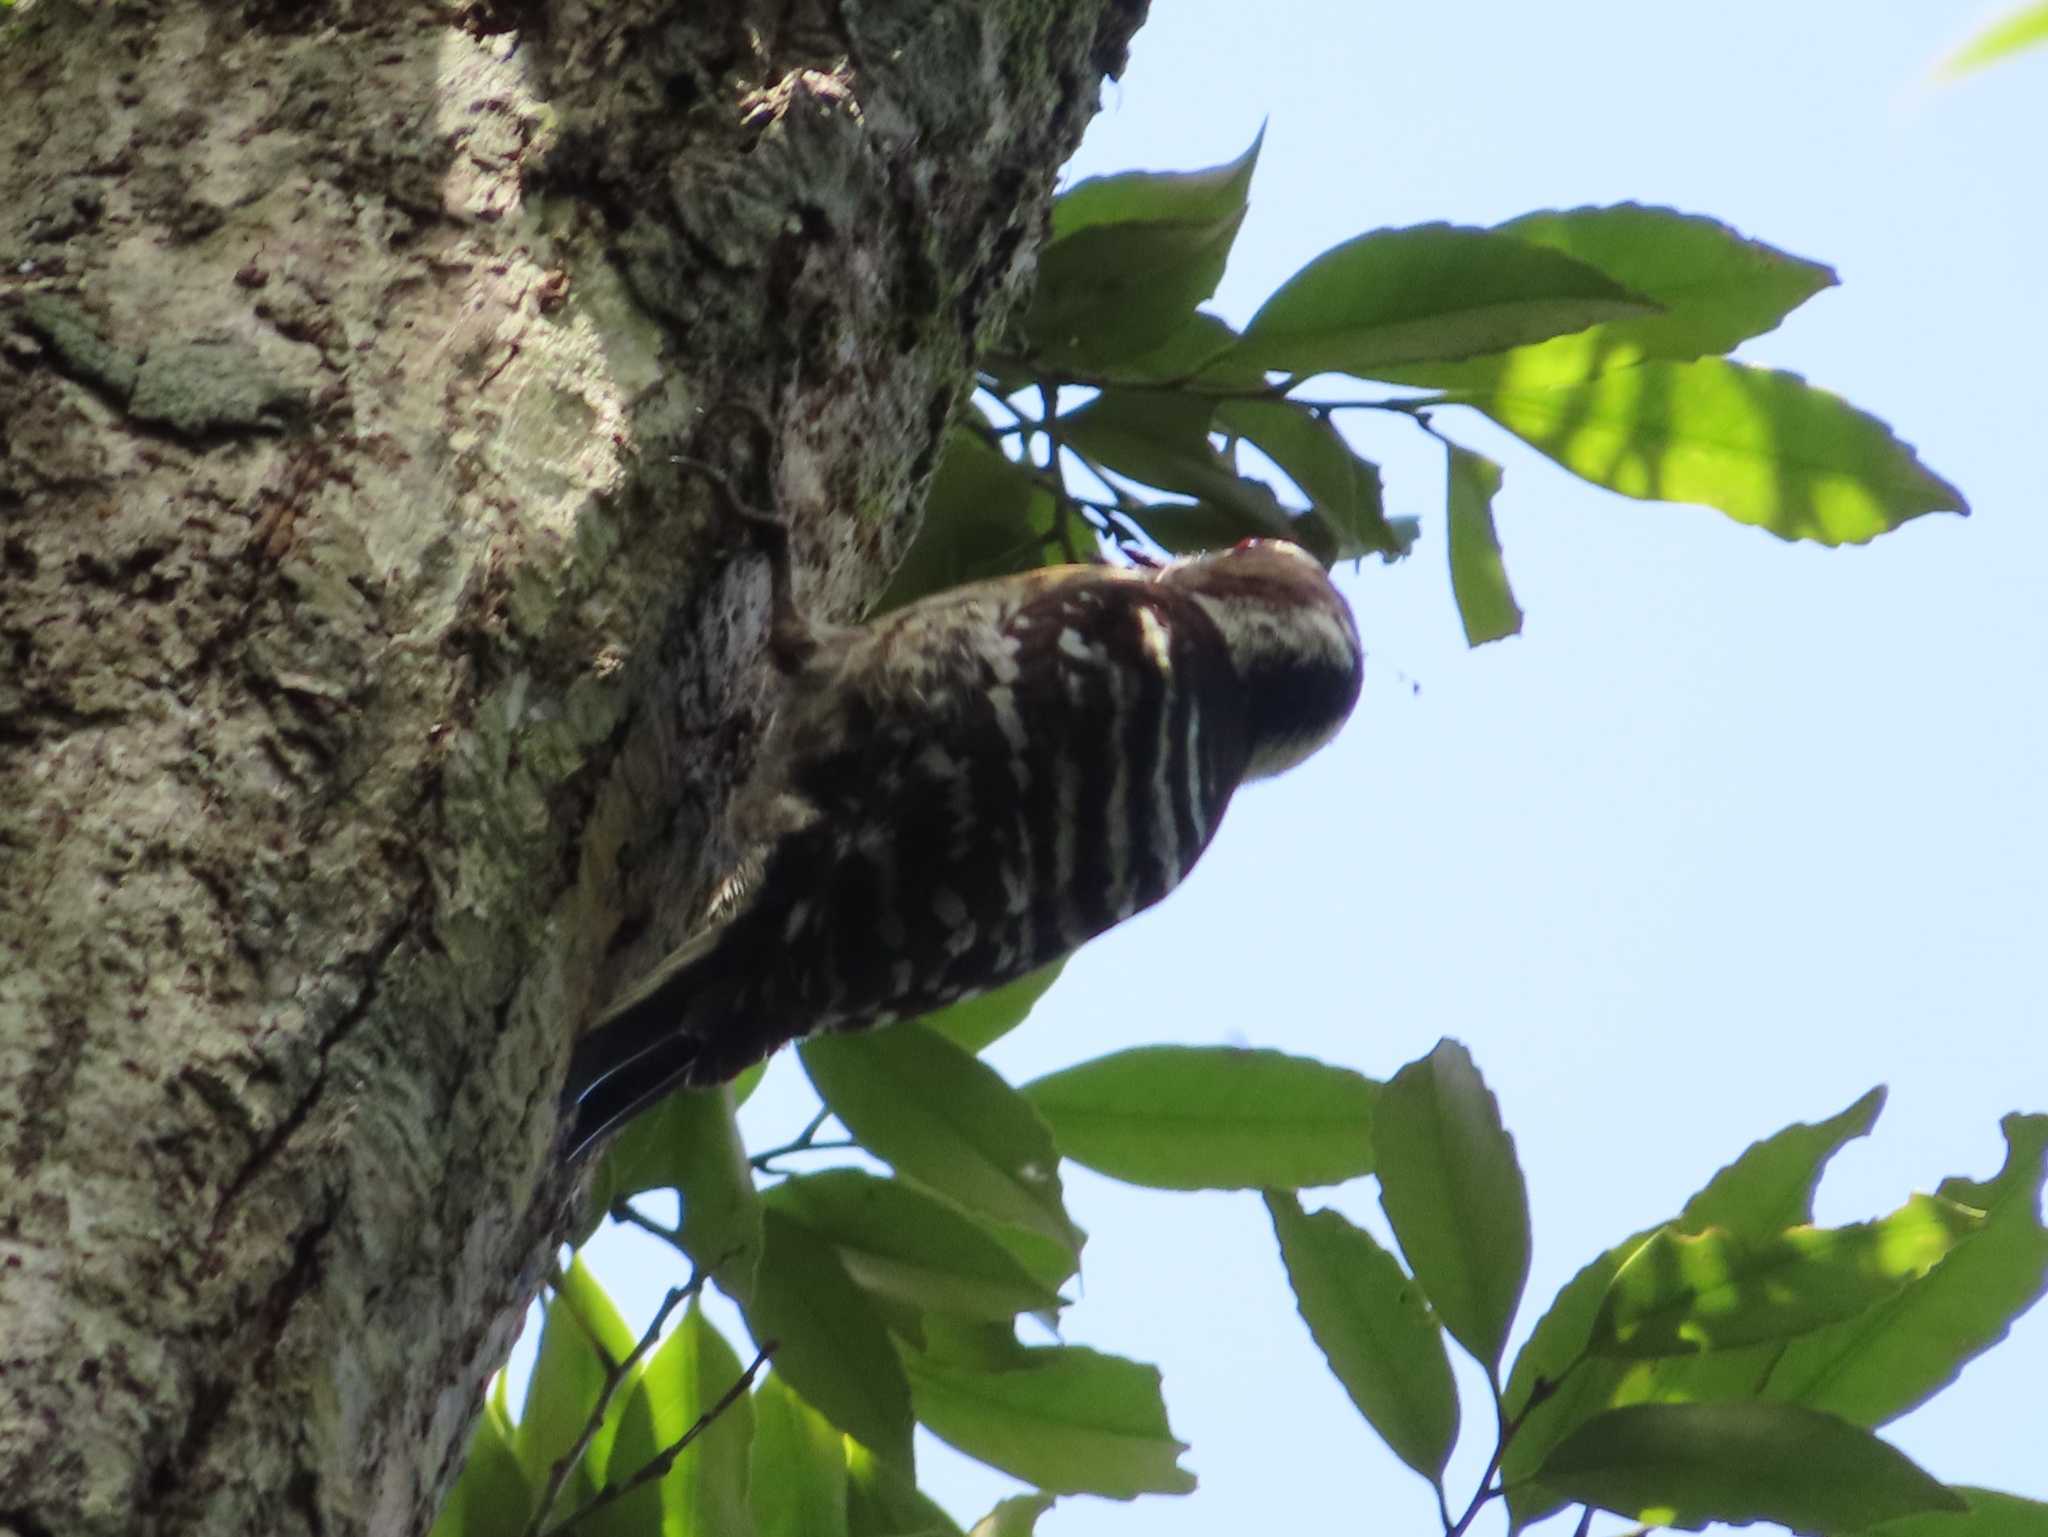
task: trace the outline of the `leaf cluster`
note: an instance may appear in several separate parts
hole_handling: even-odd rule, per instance
[[[1815,1228],[1811,1198],[1829,1158],[1875,1123],[1881,1089],[1820,1124],[1792,1126],[1751,1146],[1662,1225],[1623,1238],[1567,1282],[1509,1359],[1529,1267],[1531,1222],[1523,1174],[1494,1099],[1465,1049],[1449,1041],[1382,1084],[1337,1066],[1263,1050],[1161,1046],[1121,1051],[1012,1088],[976,1052],[1024,1017],[1050,977],[867,1036],[816,1038],[799,1049],[821,1113],[792,1141],[748,1156],[734,1118],[742,1089],[680,1093],[631,1129],[599,1173],[613,1215],[661,1234],[693,1270],[639,1342],[580,1262],[556,1278],[523,1411],[514,1421],[499,1379],[439,1531],[445,1536],[607,1531],[907,1537],[960,1530],[915,1484],[913,1426],[1036,1487],[988,1515],[975,1533],[1025,1533],[1058,1496],[1188,1492],[1154,1367],[1058,1342],[1058,1321],[1086,1241],[1063,1205],[1062,1160],[1160,1191],[1242,1191],[1264,1200],[1299,1315],[1367,1426],[1435,1489],[1448,1537],[1500,1500],[1517,1530],[1576,1506],[1669,1526],[1769,1519],[1801,1532],[1998,1537],[2048,1520],[2048,1505],[1941,1484],[1871,1432],[1937,1393],[2048,1289],[2048,1234],[2039,1217],[2048,1115],[2008,1117],[2006,1166],[1987,1182],[1954,1178],[1870,1222]],[[1478,1487],[1455,1502],[1444,1476],[1464,1420],[1449,1354],[1454,1343],[1483,1369],[1494,1449]],[[1374,1179],[1393,1247],[1334,1209],[1306,1210],[1300,1190]],[[743,1311],[758,1350],[751,1368],[703,1318],[694,1297],[712,1279]],[[658,1189],[680,1194],[681,1226],[661,1227],[632,1203]],[[657,1345],[666,1315],[687,1297],[691,1307]]]
[[[1861,543],[1931,510],[1966,511],[1964,499],[1874,417],[1794,375],[1733,361],[1726,355],[1835,282],[1834,273],[1701,217],[1635,204],[1533,213],[1491,229],[1435,224],[1365,233],[1317,256],[1276,288],[1240,331],[1201,307],[1213,294],[1245,214],[1259,143],[1232,163],[1191,173],[1133,173],[1082,182],[1057,202],[1034,303],[982,367],[973,406],[950,433],[932,483],[925,526],[884,601],[885,608],[944,587],[1119,548],[1142,556],[1226,547],[1244,538],[1289,537],[1329,562],[1407,556],[1422,530],[1419,518],[1388,516],[1379,467],[1337,422],[1374,414],[1440,440],[1448,458],[1443,524],[1452,595],[1471,645],[1501,638],[1521,628],[1493,516],[1503,472],[1442,427],[1453,407],[1483,415],[1581,479],[1634,499],[1699,503],[1788,539]]]

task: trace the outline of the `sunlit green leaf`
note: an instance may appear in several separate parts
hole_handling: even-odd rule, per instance
[[[656,1532],[682,1537],[711,1532],[748,1537],[752,1530],[747,1493],[748,1463],[753,1431],[751,1396],[741,1393],[686,1446],[664,1476],[598,1509],[576,1528],[595,1537],[643,1537]],[[606,1475],[607,1482],[624,1483],[684,1436],[741,1378],[742,1366],[730,1346],[704,1318],[693,1301],[679,1325],[657,1349],[625,1396],[624,1411]]]
[[[1156,1369],[1077,1347],[1052,1347],[1025,1351],[1028,1364],[1001,1371],[981,1371],[910,1354],[906,1360],[919,1419],[939,1437],[966,1453],[1053,1493],[1090,1493],[1125,1499],[1147,1492],[1185,1493],[1195,1482],[1176,1462],[1185,1447],[1168,1428]]]
[[[1419,1288],[1373,1238],[1330,1209],[1306,1216],[1292,1195],[1269,1191],[1265,1198],[1300,1313],[1330,1367],[1362,1415],[1406,1464],[1439,1485],[1458,1427],[1458,1402],[1442,1332]]]
[[[1792,310],[1837,280],[1832,270],[1747,238],[1717,221],[1664,208],[1623,205],[1528,214],[1499,227],[1498,233],[1574,257],[1661,307],[1661,312],[1610,320],[1579,332],[1464,361],[1414,364],[1388,371],[1388,379],[1455,390],[1549,388],[1652,360],[1679,361],[1726,353],[1743,341],[1771,330]]]
[[[754,1393],[755,1432],[749,1468],[750,1503],[756,1537],[847,1537],[847,1472],[839,1431],[771,1372]]]
[[[908,1185],[848,1168],[786,1180],[768,1195],[766,1203],[835,1246],[850,1277],[865,1290],[920,1309],[1006,1322],[1020,1312],[1056,1311],[1062,1304],[1058,1294],[1038,1284],[1006,1247],[956,1209]]]
[[[595,1182],[592,1201],[601,1211],[617,1199],[650,1190],[673,1187],[681,1192],[681,1245],[695,1264],[715,1277],[727,1294],[742,1300],[748,1293],[761,1246],[761,1221],[755,1184],[734,1116],[734,1095],[729,1087],[678,1091],[629,1123],[610,1148]]]
[[[530,1488],[516,1446],[516,1433],[505,1413],[501,1394],[493,1393],[480,1415],[458,1479],[431,1529],[428,1537],[496,1537],[523,1532],[530,1516],[535,1492]]]
[[[1469,646],[1476,647],[1520,632],[1523,616],[1508,584],[1491,505],[1502,484],[1501,467],[1483,456],[1454,445],[1448,445],[1448,545],[1452,588]]]
[[[963,1537],[960,1529],[943,1509],[917,1489],[914,1483],[849,1438],[844,1444],[846,1461],[848,1537]]]
[[[741,1072],[729,1085],[735,1107],[742,1106],[747,1102],[765,1074],[767,1063],[763,1061],[752,1064]]]
[[[1967,511],[1959,491],[1926,469],[1883,423],[1791,374],[1704,358],[1688,363],[1653,363],[1552,389],[1512,387],[1473,397],[1468,402],[1575,474],[1633,498],[1704,504],[1787,539],[1808,539],[1827,544],[1864,542],[1928,511]]]
[[[1366,234],[1327,250],[1282,284],[1249,323],[1232,359],[1301,375],[1335,371],[1373,377],[1398,364],[1471,357],[1574,332],[1602,321],[1653,312],[1655,306],[1597,270],[1562,253],[1489,231],[1436,224]]]
[[[1415,1276],[1451,1334],[1489,1370],[1498,1364],[1529,1268],[1529,1223],[1526,1191],[1511,1137],[1502,1125],[1499,1109],[1463,1045],[1446,1040],[1426,1059],[1407,1065],[1379,1094],[1373,1137],[1383,1206]]]
[[[1571,1365],[1584,1349],[1615,1273],[1653,1233],[1646,1229],[1610,1249],[1568,1282],[1536,1325],[1516,1361],[1504,1398],[1509,1414],[1521,1420],[1502,1464],[1511,1512],[1524,1526],[1564,1503],[1528,1480],[1550,1449],[1577,1425],[1622,1402],[1700,1399],[1712,1395],[1725,1375],[1745,1374],[1735,1390],[1747,1397],[1771,1364],[1750,1351],[1644,1363],[1602,1358]],[[1812,1220],[1812,1197],[1824,1166],[1850,1139],[1867,1134],[1883,1101],[1876,1089],[1839,1114],[1819,1124],[1798,1123],[1757,1142],[1717,1174],[1687,1204],[1676,1226],[1687,1233],[1718,1225],[1746,1235],[1764,1236]],[[1562,1383],[1530,1409],[1539,1382],[1557,1384]]]
[[[765,1247],[753,1297],[747,1309],[748,1326],[758,1343],[775,1342],[774,1368],[794,1390],[841,1429],[905,1471],[912,1469],[912,1419],[908,1388],[884,1324],[848,1274],[832,1244],[771,1207],[764,1214]]]
[[[992,1070],[951,1042],[917,1024],[904,1024],[862,1035],[816,1036],[805,1042],[799,1056],[821,1097],[864,1147],[908,1177],[975,1212],[1028,1229],[1078,1252],[1081,1237],[1065,1214],[1052,1135],[1034,1109]]]
[[[1813,1196],[1826,1163],[1849,1141],[1869,1134],[1884,1104],[1887,1092],[1879,1085],[1837,1115],[1817,1124],[1797,1123],[1755,1143],[1716,1175],[1687,1203],[1677,1223],[1678,1231],[1694,1234],[1716,1226],[1744,1236],[1761,1237],[1813,1221]]]
[[[971,1320],[954,1315],[934,1314],[927,1316],[926,1342],[917,1353],[927,1362],[988,1372],[1008,1370],[1030,1364],[1030,1353],[1018,1339],[1013,1321],[996,1322]]]
[[[1038,1079],[1021,1090],[1050,1125],[1060,1153],[1098,1171],[1137,1184],[1173,1189],[1241,1189],[1332,1184],[1370,1172],[1372,1112],[1378,1086],[1349,1070],[1273,1051],[1164,1046],[1126,1050]]]
[[[1037,1494],[1010,1498],[1000,1502],[971,1529],[970,1537],[1030,1537],[1035,1532],[1037,1520],[1053,1507],[1055,1496]]]
[[[2040,1201],[2048,1149],[2048,1115],[2012,1115],[2002,1123],[2009,1148],[2004,1168],[1988,1183],[1952,1177],[1939,1185],[1940,1196],[1986,1214],[1983,1225],[1926,1275],[1865,1314],[1791,1343],[1777,1364],[1765,1392],[1771,1397],[1822,1409],[1860,1425],[1878,1425],[1910,1410],[1953,1381],[1964,1364],[2005,1338],[2013,1321],[2048,1293],[2048,1233],[2040,1219]]]
[[[599,1399],[609,1365],[625,1361],[638,1341],[602,1288],[579,1259],[573,1261],[548,1305],[533,1372],[529,1378],[516,1438],[517,1452],[530,1489],[544,1489],[552,1466],[578,1441]],[[578,1482],[601,1475],[623,1403],[617,1398],[578,1469]],[[576,1487],[567,1488],[563,1499],[573,1504]]]
[[[960,1002],[922,1018],[919,1022],[967,1051],[977,1054],[1021,1024],[1059,975],[1065,964],[1063,959],[1040,968],[997,989]]]
[[[1579,1427],[1545,1460],[1538,1477],[1566,1499],[1611,1510],[1651,1525],[1693,1526],[1710,1519],[1739,1523],[1766,1520],[1824,1537],[1861,1530],[1878,1522],[1918,1512],[1963,1510],[1964,1501],[1870,1433],[1830,1416],[1786,1404],[1644,1404],[1609,1411]]]
[[[2037,3],[2022,8],[2002,18],[1973,37],[1941,64],[1940,74],[1951,79],[2002,60],[2023,49],[2039,45],[2048,40],[2048,4]]]
[[[1954,1203],[1921,1195],[1885,1219],[1833,1229],[1798,1227],[1764,1238],[1747,1238],[1718,1229],[1690,1236],[1666,1228],[1640,1247],[1617,1274],[1593,1328],[1591,1346],[1599,1354],[1642,1358],[1727,1349],[1791,1337],[1864,1312],[1930,1270],[1984,1223],[1980,1213]]]

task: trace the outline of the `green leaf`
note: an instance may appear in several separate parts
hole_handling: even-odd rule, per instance
[[[1040,968],[1001,987],[923,1017],[919,1022],[967,1051],[977,1054],[1021,1024],[1064,969],[1064,958]]]
[[[1008,1370],[985,1371],[910,1353],[905,1356],[919,1419],[936,1435],[967,1454],[1053,1493],[1092,1493],[1125,1500],[1143,1493],[1186,1493],[1195,1482],[1176,1462],[1185,1445],[1174,1439],[1168,1427],[1156,1369],[1078,1347],[1048,1347],[1021,1352],[1026,1364]]]
[[[1263,126],[1248,149],[1236,159],[1217,166],[1189,172],[1126,172],[1083,180],[1055,199],[1052,212],[1052,240],[1056,242],[1086,228],[1105,225],[1167,221],[1204,222],[1242,213],[1247,208],[1249,187],[1263,144]]]
[[[970,1537],[1032,1537],[1038,1518],[1051,1509],[1055,1502],[1055,1496],[1041,1494],[1011,1497],[1000,1502],[971,1530]]]
[[[1981,1213],[1955,1203],[1921,1195],[1885,1219],[1833,1229],[1797,1227],[1766,1238],[1746,1238],[1718,1229],[1690,1236],[1665,1228],[1640,1247],[1619,1270],[1593,1327],[1591,1347],[1596,1353],[1637,1358],[1689,1354],[1786,1339],[1862,1313],[1926,1273],[1983,1224]]]
[[[740,1301],[748,1295],[761,1247],[761,1216],[755,1185],[734,1115],[735,1101],[731,1086],[676,1092],[627,1125],[604,1160],[593,1190],[593,1203],[600,1211],[619,1199],[652,1189],[675,1188],[681,1194],[681,1247],[699,1268],[715,1276],[724,1292]]]
[[[1005,1323],[1020,1312],[1055,1311],[1064,1304],[1056,1292],[1039,1285],[1007,1248],[958,1210],[908,1185],[848,1168],[785,1180],[765,1198],[768,1206],[835,1246],[850,1278],[863,1289],[915,1308]]]
[[[1085,1241],[1085,1233],[1076,1226],[1072,1242],[1057,1241],[1032,1231],[1009,1225],[995,1225],[990,1232],[1018,1261],[1038,1285],[1049,1291],[1056,1291],[1079,1271],[1079,1245]]]
[[[1348,1070],[1274,1051],[1164,1046],[1124,1050],[1039,1079],[1021,1090],[1049,1124],[1060,1153],[1095,1170],[1132,1183],[1167,1189],[1295,1188],[1336,1183],[1371,1172],[1372,1111],[1378,1089],[1370,1080]]]
[[[1407,1065],[1380,1093],[1373,1135],[1384,1208],[1415,1276],[1451,1334],[1492,1373],[1498,1364],[1529,1268],[1529,1221],[1526,1190],[1511,1138],[1502,1125],[1497,1104],[1463,1045],[1446,1039],[1426,1059]]]
[[[524,1531],[531,1514],[534,1494],[527,1481],[516,1446],[516,1433],[505,1413],[501,1394],[493,1394],[486,1402],[475,1428],[460,1475],[430,1531],[429,1537],[494,1537]]]
[[[1710,1519],[1740,1524],[1764,1519],[1827,1537],[1913,1513],[1964,1510],[1963,1501],[1883,1441],[1830,1415],[1780,1404],[1643,1404],[1609,1411],[1581,1426],[1551,1453],[1538,1474],[1543,1483],[1570,1501],[1583,1502],[1654,1525],[1696,1526]]]
[[[1448,548],[1453,591],[1469,646],[1476,647],[1520,632],[1523,616],[1508,583],[1493,516],[1492,501],[1501,488],[1503,474],[1499,465],[1479,454],[1448,443]]]
[[[1366,1420],[1406,1464],[1438,1486],[1458,1429],[1458,1401],[1442,1333],[1418,1287],[1370,1235],[1329,1209],[1307,1216],[1292,1195],[1267,1191],[1265,1198],[1300,1313],[1334,1374]]]
[[[1716,1226],[1742,1236],[1761,1237],[1812,1221],[1813,1197],[1825,1165],[1849,1141],[1869,1134],[1885,1102],[1886,1090],[1878,1085],[1834,1117],[1817,1124],[1797,1123],[1753,1144],[1740,1157],[1721,1170],[1686,1205],[1676,1225],[1681,1232],[1698,1233]]]
[[[1960,1516],[1947,1511],[1934,1515],[1915,1515],[1887,1522],[1873,1529],[1873,1537],[2041,1537],[2048,1529],[2048,1504],[1996,1491],[1969,1486],[1951,1485],[1950,1490],[1967,1501],[1969,1512]]]
[[[1608,321],[1579,332],[1465,361],[1415,364],[1388,372],[1393,381],[1463,391],[1554,387],[1653,360],[1680,361],[1722,353],[1777,326],[1786,314],[1838,280],[1832,270],[1752,240],[1716,221],[1663,208],[1628,205],[1533,213],[1500,226],[1498,233],[1574,257],[1661,307],[1661,312]]]
[[[1968,511],[1960,492],[1929,470],[1882,422],[1791,374],[1704,358],[1686,363],[1654,363],[1551,389],[1508,387],[1466,401],[1573,473],[1629,497],[1703,504],[1787,539],[1807,539],[1829,544],[1865,542],[1917,516],[1938,510]]]
[[[1039,366],[1093,374],[1154,352],[1172,340],[1217,286],[1245,212],[1250,178],[1259,154],[1263,132],[1243,155],[1228,164],[1196,172],[1124,174],[1082,182],[1054,202],[1051,240],[1040,255],[1037,290],[1021,327]]]
[[[1943,78],[1952,79],[2006,58],[2019,51],[2048,41],[2048,4],[2034,4],[2009,14],[1974,36],[1943,63],[1938,72]]]
[[[840,1432],[771,1372],[754,1394],[755,1435],[751,1455],[749,1485],[753,1528],[758,1537],[848,1537],[846,1467]]]
[[[1203,499],[1240,516],[1245,525],[1268,537],[1287,537],[1291,518],[1265,483],[1239,474],[1208,440],[1217,404],[1212,398],[1176,392],[1108,389],[1085,406],[1059,417],[1056,424],[1061,441],[1093,464],[1146,485]]]
[[[1307,407],[1288,400],[1224,400],[1216,407],[1215,426],[1249,441],[1276,463],[1310,501],[1313,512],[1336,536],[1331,561],[1359,559],[1371,553],[1390,559],[1404,552],[1404,545],[1385,518],[1380,475],[1377,466],[1355,454],[1336,426]]]
[[[926,1341],[916,1347],[920,1356],[931,1362],[989,1372],[1009,1370],[1028,1364],[1030,1355],[1017,1338],[1013,1320],[1000,1323],[970,1320],[935,1313],[927,1316]]]
[[[1149,352],[1103,364],[1098,374],[1105,383],[1171,384],[1191,393],[1224,393],[1257,390],[1266,384],[1265,371],[1234,356],[1239,334],[1223,320],[1205,311],[1194,312],[1158,347]]]
[[[1519,1424],[1503,1455],[1502,1474],[1514,1528],[1517,1532],[1559,1508],[1565,1501],[1530,1480],[1546,1455],[1572,1430],[1614,1404],[1614,1394],[1630,1363],[1584,1357],[1592,1326],[1615,1274],[1632,1254],[1654,1234],[1654,1229],[1635,1234],[1588,1263],[1561,1289],[1518,1354],[1502,1400],[1508,1416]]]
[[[516,1439],[518,1455],[530,1488],[544,1489],[552,1467],[579,1439],[600,1397],[609,1367],[628,1358],[638,1341],[604,1291],[579,1258],[572,1261],[546,1311],[534,1368],[528,1383]],[[606,1454],[618,1425],[623,1400],[617,1398],[588,1449],[578,1476],[600,1477],[606,1466]],[[565,1486],[563,1500],[573,1503],[575,1485]]]
[[[976,1212],[1050,1238],[1077,1255],[1082,1238],[1065,1213],[1052,1136],[1033,1108],[994,1072],[960,1047],[913,1022],[865,1034],[812,1037],[800,1047],[800,1059],[822,1099],[862,1145],[906,1176]]]
[[[848,1537],[962,1537],[961,1530],[943,1509],[917,1489],[913,1482],[848,1438],[844,1444],[846,1463]]]
[[[1752,1361],[1753,1351],[1644,1364],[1597,1358],[1567,1370],[1584,1349],[1613,1277],[1655,1230],[1644,1230],[1612,1248],[1571,1279],[1539,1321],[1517,1359],[1504,1398],[1510,1416],[1524,1416],[1502,1464],[1510,1506],[1518,1526],[1526,1526],[1563,1503],[1527,1480],[1546,1454],[1577,1425],[1620,1402],[1662,1398],[1697,1400],[1713,1392],[1718,1374],[1746,1373],[1736,1391],[1749,1397],[1771,1361]],[[1841,1113],[1817,1125],[1798,1123],[1752,1145],[1688,1202],[1676,1226],[1685,1233],[1719,1225],[1742,1235],[1764,1237],[1812,1219],[1812,1196],[1824,1165],[1851,1139],[1868,1133],[1883,1102],[1883,1090],[1874,1090]],[[1553,1392],[1529,1409],[1538,1381],[1558,1385]]]
[[[1595,269],[1564,254],[1490,231],[1436,224],[1365,234],[1322,253],[1287,281],[1259,308],[1232,359],[1302,376],[1333,371],[1378,378],[1397,364],[1471,357],[1570,333],[1600,322],[1654,311],[1655,306]]]
[[[873,612],[876,617],[920,598],[963,584],[1058,563],[1063,557],[1054,532],[1053,495],[1033,480],[1027,468],[1013,462],[975,432],[955,426],[948,432],[940,461],[933,477],[924,520]]]
[[[1247,517],[1242,510],[1208,503],[1153,503],[1131,510],[1126,514],[1154,544],[1173,555],[1184,555],[1229,548],[1244,539],[1276,537],[1276,532],[1265,520]],[[1291,530],[1277,537],[1297,537]]]
[[[758,1086],[765,1073],[767,1065],[766,1061],[753,1063],[728,1084],[735,1108],[745,1104]]]
[[[883,1322],[847,1272],[833,1246],[772,1206],[764,1214],[765,1248],[754,1295],[746,1311],[748,1327],[760,1344],[776,1341],[774,1368],[796,1392],[845,1432],[908,1473],[912,1468],[912,1414],[908,1387]]]
[[[687,1537],[700,1533],[746,1537],[753,1531],[746,1487],[754,1418],[751,1398],[743,1393],[680,1453],[664,1477],[599,1508],[576,1529],[600,1537],[645,1537],[652,1532]],[[721,1335],[704,1319],[694,1299],[678,1326],[655,1352],[626,1394],[624,1411],[606,1475],[608,1481],[622,1484],[687,1433],[741,1377],[741,1363]]]
[[[2040,1202],[2048,1144],[2048,1115],[2012,1115],[2001,1123],[2009,1148],[2003,1169],[1989,1182],[1947,1179],[1939,1187],[1940,1196],[1986,1214],[1984,1224],[1927,1274],[1866,1314],[1793,1342],[1776,1365],[1765,1391],[1769,1397],[1818,1408],[1860,1425],[1880,1425],[1927,1400],[1957,1377],[1963,1365],[2006,1337],[2013,1321],[2048,1293],[2048,1230],[2041,1225]]]
[[[1022,326],[1025,352],[1040,369],[1087,375],[1160,349],[1216,290],[1244,215],[1240,212],[1216,218],[1094,225],[1053,241],[1040,256],[1037,289]]]

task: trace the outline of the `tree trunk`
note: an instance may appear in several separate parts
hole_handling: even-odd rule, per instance
[[[422,1531],[454,1474],[483,1382],[503,1357],[576,1204],[551,1148],[567,1042],[596,1005],[678,934],[718,867],[720,812],[746,769],[762,700],[766,570],[706,517],[703,488],[668,462],[684,450],[730,461],[766,494],[743,431],[699,432],[707,406],[750,402],[773,424],[774,485],[795,523],[804,606],[824,618],[855,615],[898,556],[968,366],[1026,283],[1053,182],[1138,20],[1142,0],[859,0],[308,5],[29,1],[1,23],[0,167],[0,1530],[36,1534]]]

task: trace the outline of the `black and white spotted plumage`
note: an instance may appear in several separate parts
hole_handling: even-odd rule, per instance
[[[858,629],[808,635],[763,753],[763,781],[745,813],[764,850],[723,917],[669,959],[577,1043],[567,1087],[575,1153],[674,1086],[721,1083],[797,1036],[887,1024],[992,989],[1063,955],[1168,894],[1197,862],[1240,783],[1290,767],[1329,740],[1359,695],[1363,656],[1349,610],[1312,557],[1286,543],[1265,541],[1152,569],[1068,565],[943,592]]]

